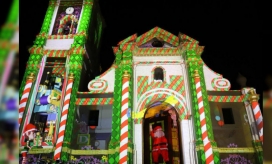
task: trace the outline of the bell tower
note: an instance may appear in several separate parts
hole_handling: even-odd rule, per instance
[[[33,45],[29,50],[29,57],[19,93],[20,102],[19,113],[19,120],[20,148],[24,162],[27,157],[25,151],[30,155],[40,154],[44,158],[57,161],[60,160],[66,161],[68,157],[66,152],[62,151],[63,148],[69,148],[69,143],[71,139],[71,130],[73,127],[76,96],[77,92],[83,89],[89,81],[99,74],[99,59],[98,55],[100,47],[100,41],[103,28],[105,24],[101,15],[98,2],[95,0],[50,0],[48,8],[39,34],[37,35]],[[35,133],[35,135],[30,134]]]

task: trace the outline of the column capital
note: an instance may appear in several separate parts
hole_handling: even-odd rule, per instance
[[[68,78],[70,80],[74,80],[74,73],[69,73]]]
[[[255,89],[252,89],[248,91],[249,96],[248,99],[250,102],[257,101],[258,101],[259,97],[258,93],[257,95],[256,92],[253,90]]]
[[[125,70],[123,76],[123,78],[130,78],[130,75],[127,70]]]
[[[30,73],[27,77],[28,80],[34,80],[35,74],[34,73]]]
[[[194,72],[193,77],[198,78],[200,77],[198,70],[194,70]]]

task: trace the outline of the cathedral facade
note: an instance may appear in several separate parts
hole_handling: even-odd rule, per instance
[[[47,161],[53,163],[121,163],[136,164],[169,163],[173,164],[216,163],[227,163],[233,160],[250,163],[262,163],[263,124],[261,111],[258,104],[258,96],[253,88],[243,88],[239,90],[230,90],[231,83],[220,74],[213,71],[205,64],[201,57],[204,47],[196,40],[182,33],[175,35],[163,29],[156,27],[141,35],[134,34],[119,42],[113,49],[115,60],[112,65],[107,71],[100,73],[98,56],[100,47],[100,40],[105,24],[100,12],[98,2],[91,0],[59,1],[50,0],[48,9],[40,32],[29,51],[30,55],[25,74],[20,91],[20,104],[19,113],[21,162]]]

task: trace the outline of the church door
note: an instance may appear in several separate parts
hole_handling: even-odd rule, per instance
[[[165,164],[163,163],[172,164],[179,164],[183,163],[182,157],[181,154],[181,147],[179,130],[179,124],[175,127],[173,127],[173,122],[170,115],[166,112],[165,111],[162,115],[144,119],[144,135],[143,137],[144,141],[143,146],[144,150],[144,164]],[[168,145],[166,147],[165,142],[165,140],[159,140],[162,142],[158,143],[155,139],[151,137],[150,126],[152,127],[152,132],[156,132],[156,128],[157,130],[159,126],[161,128],[165,135],[164,135],[167,140]],[[167,153],[163,150],[168,150],[168,152]],[[158,162],[157,162],[153,160],[158,160]],[[169,161],[166,160],[169,159]]]

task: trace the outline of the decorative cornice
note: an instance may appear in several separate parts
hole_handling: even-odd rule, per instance
[[[35,76],[35,74],[34,73],[30,73],[27,77],[28,80],[34,80]]]
[[[66,57],[66,56],[70,55],[70,51],[68,50],[43,50],[43,54],[49,57]]]
[[[77,92],[77,94],[91,94],[89,95],[98,94],[102,94],[100,93],[107,94],[113,94],[113,92],[100,92],[91,91],[87,92]]]
[[[252,147],[243,147],[235,148],[219,147],[221,148],[217,147],[212,147],[213,151],[221,153],[255,153],[257,151],[262,151],[262,149],[263,148],[259,147],[258,150]],[[202,145],[197,146],[195,147],[196,151],[203,150],[204,150],[204,146]]]
[[[16,24],[9,22],[5,23],[1,28],[1,30],[7,29],[17,31],[19,28],[20,27]]]
[[[198,70],[194,70],[194,72],[193,77],[198,78],[200,78],[200,76],[198,72]]]
[[[34,46],[30,48],[29,51],[30,54],[43,54],[43,48],[40,46]]]
[[[150,65],[157,64],[164,65],[171,64],[169,65],[178,64],[185,64],[180,61],[142,61],[144,62],[140,61],[141,62],[138,61],[133,63],[135,64],[133,65],[141,65],[142,64],[146,65]]]
[[[129,80],[130,76],[130,75],[127,70],[125,70],[123,76],[123,78],[128,78]]]
[[[74,47],[69,50],[45,50],[40,46],[34,46],[30,48],[29,51],[30,54],[40,54],[47,55],[49,57],[66,57],[67,55],[74,54],[85,54],[86,52],[86,50],[82,47]]]
[[[11,43],[10,41],[6,40],[0,40],[0,48],[1,50],[5,49],[12,50],[17,52],[19,49],[19,45],[16,43]]]
[[[74,73],[70,73],[68,76],[69,81],[70,80],[74,80]]]
[[[118,152],[119,154],[119,147],[116,147],[116,149],[100,150],[77,150],[71,149],[67,147],[63,147],[62,150],[62,152],[65,152],[71,155],[100,155],[113,154]],[[129,147],[128,148],[128,152],[132,153],[133,150]]]
[[[243,102],[247,101],[248,97],[248,95],[234,96],[217,96],[209,95],[208,98],[209,101],[212,102]]]
[[[181,56],[181,52],[179,48],[137,48],[134,54],[134,56]]]
[[[113,104],[113,98],[77,98],[76,101],[76,105],[109,105]]]
[[[250,102],[258,101],[259,97],[258,93],[257,95],[254,89],[252,89],[248,91],[249,96],[248,99]]]
[[[46,154],[54,152],[55,148],[54,147],[52,148],[33,148],[28,151],[28,154]],[[20,152],[23,151],[25,151],[25,149],[21,148],[20,147]]]
[[[254,148],[252,147],[244,147],[240,148],[242,147],[236,148],[224,148],[220,147],[222,148],[217,148],[218,152],[221,153],[252,153],[256,152]]]

